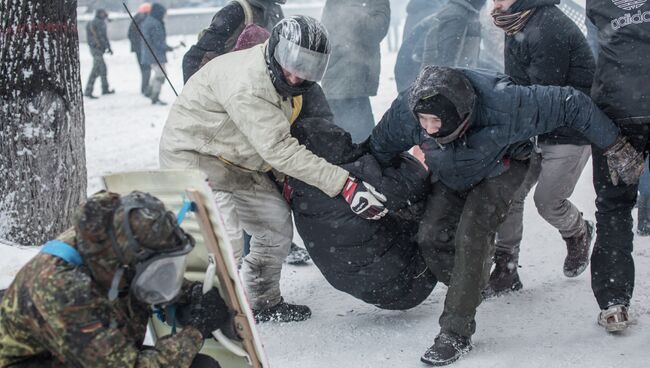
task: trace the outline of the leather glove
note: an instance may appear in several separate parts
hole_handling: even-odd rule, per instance
[[[190,290],[190,303],[177,307],[177,320],[182,325],[196,327],[205,339],[212,337],[212,332],[221,328],[230,318],[230,314],[229,309],[224,301],[220,296],[217,288],[213,288],[205,294],[203,294],[201,283],[195,283]]]
[[[364,219],[377,220],[384,216],[388,211],[385,207],[386,197],[380,193],[371,185],[367,183],[350,176],[346,182],[341,193],[353,212]]]
[[[625,136],[619,136],[613,145],[606,149],[604,153],[606,158],[612,183],[616,186],[619,182],[619,180],[628,185],[638,183],[641,175],[644,169],[644,156],[642,152],[638,152],[628,141]]]

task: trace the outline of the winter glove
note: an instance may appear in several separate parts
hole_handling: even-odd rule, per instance
[[[371,185],[367,183],[350,176],[346,182],[341,193],[344,198],[349,205],[353,212],[363,218],[373,220],[377,220],[384,216],[388,211],[385,207],[386,197],[380,193]]]
[[[217,288],[213,288],[204,295],[202,291],[203,287],[201,283],[197,283],[191,286],[189,298],[190,303],[177,307],[177,320],[182,325],[195,327],[202,335],[204,339],[210,338],[213,331],[220,329],[230,318],[229,309],[221,297]]]
[[[644,156],[642,152],[638,152],[628,141],[625,136],[619,136],[613,145],[612,145],[604,151],[609,169],[610,177],[613,185],[618,185],[619,179],[624,183],[629,185],[637,183],[644,169]]]

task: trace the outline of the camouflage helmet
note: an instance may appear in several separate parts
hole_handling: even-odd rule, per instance
[[[119,266],[130,266],[156,254],[171,252],[182,248],[189,243],[193,245],[195,241],[177,225],[176,219],[172,212],[166,210],[163,203],[158,199],[150,194],[136,191],[122,197],[115,193],[103,191],[94,195],[80,207],[75,217],[74,224],[76,235],[77,247],[83,258],[91,263],[101,263],[101,268],[107,271]]]

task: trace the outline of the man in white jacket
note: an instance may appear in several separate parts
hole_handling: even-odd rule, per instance
[[[284,19],[275,26],[268,43],[218,57],[211,61],[190,78],[172,108],[162,135],[160,146],[161,168],[199,168],[207,174],[223,215],[229,237],[241,255],[242,229],[252,235],[251,251],[243,260],[242,269],[245,286],[257,321],[303,321],[312,315],[308,307],[284,302],[279,289],[281,266],[291,244],[293,232],[290,210],[269,174],[272,169],[317,187],[333,198],[341,193],[354,212],[367,219],[377,219],[385,214],[384,197],[369,185],[349,176],[347,171],[320,158],[309,151],[290,135],[290,126],[300,112],[302,97],[323,75],[327,66],[330,48],[325,28],[315,19],[303,15]]]

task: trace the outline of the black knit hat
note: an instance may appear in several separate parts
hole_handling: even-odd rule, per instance
[[[458,113],[456,106],[447,98],[440,94],[438,94],[433,96],[420,99],[416,104],[413,110],[416,113],[420,113],[436,115],[441,120],[442,124],[441,129],[436,133],[431,135],[435,137],[444,137],[452,134],[461,123],[461,118]]]

